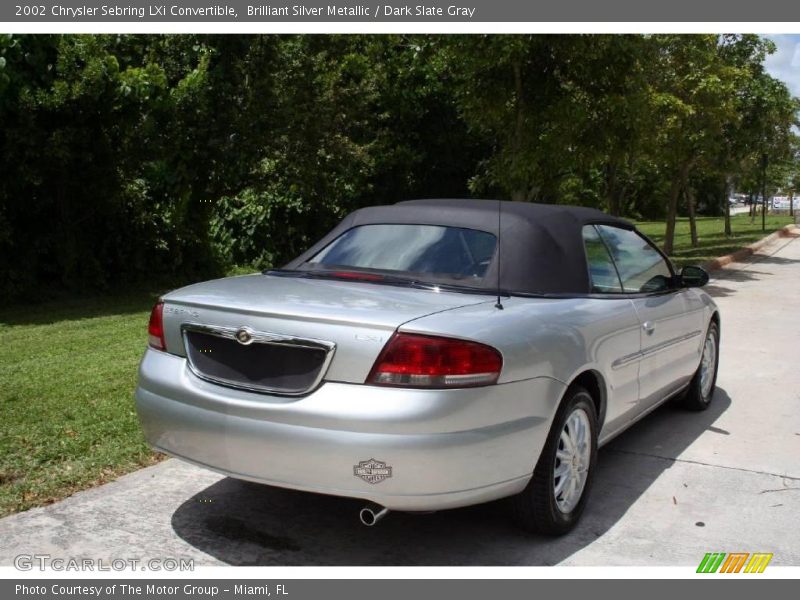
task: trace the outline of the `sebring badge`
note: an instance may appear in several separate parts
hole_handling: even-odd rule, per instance
[[[359,464],[354,466],[354,475],[371,484],[376,484],[381,482],[388,478],[392,477],[392,467],[381,461],[372,458],[366,461],[359,462]]]

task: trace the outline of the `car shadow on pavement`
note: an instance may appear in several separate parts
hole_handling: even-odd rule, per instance
[[[741,282],[758,281],[773,274],[759,270],[754,267],[770,265],[788,265],[800,263],[800,260],[774,255],[756,254],[741,264],[741,268],[727,268],[714,271],[711,280],[703,289],[713,297],[724,297],[729,296],[739,291],[724,285],[725,281]]]
[[[715,298],[731,296],[739,290],[726,286],[725,282],[737,282],[737,283],[758,281],[771,275],[770,273],[747,268],[749,269],[728,269],[717,271],[714,277],[702,290]]]
[[[712,425],[732,402],[725,390],[717,388],[711,407],[703,413],[689,413],[669,402],[601,449],[591,498],[580,524],[570,534],[556,539],[519,531],[508,516],[505,501],[427,514],[391,513],[375,527],[361,526],[357,514],[364,501],[281,489],[225,478],[184,502],[172,516],[172,526],[177,535],[192,546],[226,564],[239,565],[556,565],[604,535],[685,449],[704,433],[725,434]]]
[[[763,264],[786,265],[790,265],[800,263],[800,259],[787,258],[785,257],[774,255],[757,254],[749,264]]]

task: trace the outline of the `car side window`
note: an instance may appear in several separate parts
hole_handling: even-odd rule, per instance
[[[593,225],[583,226],[583,237],[590,277],[592,293],[622,293],[622,288],[619,277],[609,254],[608,249]]]
[[[620,277],[624,293],[648,293],[664,291],[672,288],[672,272],[668,264],[661,254],[644,238],[634,231],[606,225],[597,225],[597,230],[608,248]]]

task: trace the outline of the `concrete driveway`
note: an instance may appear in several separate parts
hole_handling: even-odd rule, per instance
[[[711,409],[694,415],[667,404],[601,450],[593,495],[580,526],[570,535],[554,540],[520,533],[507,519],[502,502],[428,515],[391,514],[375,528],[364,528],[356,519],[360,502],[259,486],[226,478],[171,459],[44,508],[0,519],[0,564],[10,564],[17,554],[48,553],[55,557],[134,558],[194,558],[196,565],[697,565],[706,552],[774,552],[773,564],[800,565],[800,368],[800,239],[783,238],[745,264],[737,263],[717,274],[707,289],[715,296],[722,309],[722,346],[718,388]]]

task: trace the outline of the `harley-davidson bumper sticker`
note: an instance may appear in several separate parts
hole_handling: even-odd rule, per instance
[[[376,484],[381,482],[388,478],[392,477],[392,467],[381,461],[372,458],[368,460],[360,462],[353,467],[354,471],[354,475],[371,484]]]

